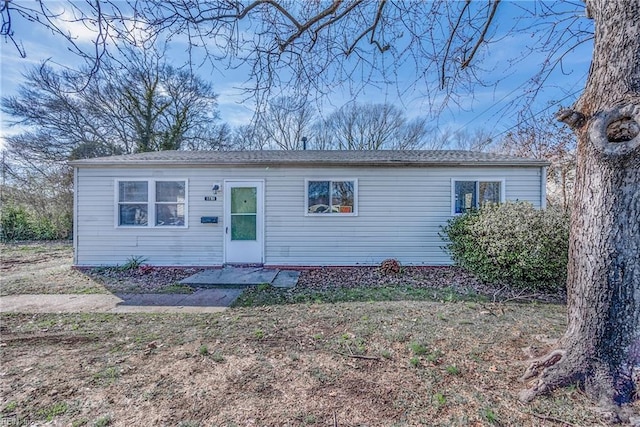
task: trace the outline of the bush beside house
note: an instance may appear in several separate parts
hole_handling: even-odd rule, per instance
[[[529,202],[515,202],[496,205],[487,205],[479,210],[466,213],[453,218],[442,229],[441,237],[447,242],[445,247],[456,264],[468,270],[485,282],[502,283],[522,288],[531,288],[541,290],[557,290],[565,285],[567,270],[569,231],[569,219],[566,213],[556,209],[536,210]]]

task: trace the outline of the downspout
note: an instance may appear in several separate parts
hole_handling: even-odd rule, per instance
[[[78,168],[74,166],[73,205],[73,227],[72,231],[73,235],[73,264],[74,266],[78,265]]]
[[[546,209],[547,205],[547,167],[543,166],[541,169],[540,195],[540,207],[542,210]]]

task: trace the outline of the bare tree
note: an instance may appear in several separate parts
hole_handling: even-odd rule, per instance
[[[349,103],[330,114],[315,126],[316,136],[313,145],[325,149],[356,150],[405,149],[440,148],[434,146],[436,141],[429,139],[433,131],[429,128],[427,118],[417,118],[409,121],[401,109],[389,104],[369,104]]]
[[[595,27],[593,58],[585,90],[576,104],[559,117],[573,129],[578,139],[575,194],[571,229],[568,277],[568,329],[551,353],[532,364],[525,377],[533,381],[521,396],[525,401],[565,384],[581,383],[587,394],[602,404],[610,404],[612,418],[624,416],[619,406],[636,399],[640,377],[640,198],[640,18],[640,1],[585,0],[588,20],[579,11],[581,4],[569,2],[531,2],[532,11],[518,3],[522,19],[534,19],[529,29],[532,44],[548,55],[531,82],[541,89],[552,71],[559,69],[574,46],[590,38]],[[351,0],[326,2],[256,0],[250,3],[219,1],[148,1],[142,8],[136,1],[127,5],[136,11],[136,20],[144,20],[151,35],[167,32],[192,38],[192,46],[204,45],[212,61],[234,57],[251,65],[258,103],[278,83],[326,94],[339,82],[352,82],[355,95],[365,82],[372,84],[396,78],[397,67],[413,64],[416,71],[413,85],[420,85],[427,99],[454,102],[470,95],[476,83],[483,83],[479,66],[495,39],[496,12],[506,4],[495,0],[485,2],[411,1],[404,2]],[[107,28],[120,28],[116,12],[94,14],[86,18],[104,34]],[[10,2],[15,13],[25,12],[21,2]],[[515,66],[524,54],[509,65]]]
[[[475,129],[472,131],[465,129],[460,129],[454,130],[450,128],[445,128],[440,130],[438,138],[443,141],[443,145],[451,149],[465,150],[487,152],[494,151],[495,147],[495,138],[489,132],[484,129]]]
[[[68,70],[57,72],[47,64],[31,69],[25,76],[26,82],[20,87],[18,95],[1,99],[1,107],[23,131],[6,138],[7,146],[3,153],[7,179],[4,187],[11,196],[11,204],[21,207],[39,218],[58,218],[58,223],[69,231],[72,214],[72,195],[73,187],[72,170],[66,164],[67,160],[143,151],[178,149],[219,148],[229,136],[229,127],[216,125],[216,97],[210,86],[185,71],[178,71],[162,63],[159,56],[137,55],[135,51],[129,51],[121,64],[107,61],[88,83],[84,77]]]
[[[257,129],[257,132],[264,138],[263,145],[265,147],[287,150],[293,150],[302,149],[303,144],[302,139],[310,136],[312,123],[315,119],[315,114],[312,107],[305,98],[301,98],[289,96],[275,98],[269,101],[266,110],[258,114],[254,125]]]
[[[69,158],[92,157],[99,155],[186,148],[216,148],[220,136],[215,128],[217,119],[216,96],[210,85],[186,71],[179,71],[164,63],[160,55],[129,50],[120,63],[104,62],[100,71],[88,84],[81,76],[67,70],[58,73],[48,65],[44,64],[28,72],[17,96],[2,98],[1,109],[13,118],[13,123],[27,129],[23,132],[7,138],[10,152],[23,158],[64,161]]]
[[[575,180],[576,152],[576,136],[550,116],[538,119],[533,119],[511,132],[508,132],[498,144],[495,150],[499,152],[506,153],[518,156],[545,159],[552,163],[548,169],[547,182],[547,198],[552,204],[558,205],[566,211],[570,208]]]
[[[233,150],[259,150],[268,149],[267,142],[267,136],[263,133],[261,128],[251,124],[243,125],[234,128],[230,138],[230,144],[224,148],[226,149]]]
[[[98,94],[102,96],[101,102],[95,102],[88,105],[88,111],[94,113],[92,119],[106,118],[112,126],[121,129],[120,137],[124,144],[124,152],[136,152],[170,150],[205,147],[212,149],[217,148],[219,134],[215,126],[218,119],[217,104],[217,97],[210,84],[186,70],[178,70],[167,63],[161,52],[136,49],[127,49],[118,63],[111,62],[104,64],[100,73],[82,93],[94,97]]]

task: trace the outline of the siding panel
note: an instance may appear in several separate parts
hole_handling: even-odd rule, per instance
[[[77,172],[76,264],[81,265],[111,265],[125,263],[131,256],[144,256],[153,265],[221,265],[224,261],[224,193],[219,191],[216,201],[205,201],[214,183],[222,184],[225,179],[260,179],[265,181],[265,265],[343,265],[376,264],[386,258],[396,258],[404,264],[429,265],[445,265],[450,263],[449,257],[441,251],[442,242],[437,233],[451,216],[451,179],[506,179],[506,200],[527,200],[540,207],[540,167],[434,167],[274,168],[254,167],[228,168],[182,167],[148,168],[80,167]],[[188,179],[188,228],[119,228],[115,226],[115,180],[129,178]],[[358,179],[358,216],[305,216],[305,179],[341,179]],[[219,216],[219,224],[200,224],[201,216]]]

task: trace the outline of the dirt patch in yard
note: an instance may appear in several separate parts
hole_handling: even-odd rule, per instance
[[[9,244],[0,244],[0,295],[28,294],[69,293],[107,293],[108,291],[104,286],[81,273],[72,269],[73,257],[71,242],[64,242],[48,242]]]
[[[160,268],[145,266],[138,268],[124,269],[115,267],[111,268],[93,268],[73,269],[73,249],[70,242],[36,242],[32,243],[4,244],[0,245],[0,274],[0,295],[31,294],[92,293],[153,293],[176,292],[191,292],[194,291],[178,284],[180,280],[203,270],[191,268]]]

